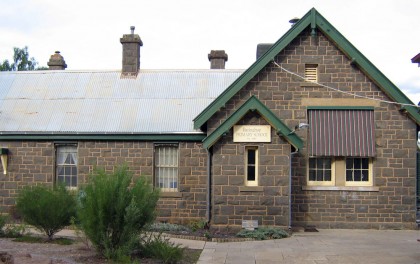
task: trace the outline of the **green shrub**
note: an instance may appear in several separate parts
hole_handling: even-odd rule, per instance
[[[183,259],[184,255],[184,248],[181,248],[179,244],[175,244],[169,241],[169,238],[162,237],[162,233],[151,233],[147,234],[143,234],[141,238],[140,244],[140,248],[139,248],[141,256],[148,258],[153,258],[161,260],[164,263],[177,263]]]
[[[11,224],[13,225],[8,225],[4,230],[3,236],[5,237],[12,238],[16,238],[24,236],[27,232],[27,228],[25,224]]]
[[[206,228],[207,226],[207,221],[202,219],[198,220],[194,220],[190,221],[188,225],[191,229],[194,232],[198,230],[201,230]]]
[[[82,191],[79,199],[80,203],[78,214],[81,228],[97,250],[104,256],[109,259],[120,261],[130,255],[141,232],[145,225],[151,223],[155,218],[155,210],[159,194],[143,177],[137,180],[131,185],[132,181],[132,175],[126,166],[115,168],[114,174],[108,174],[103,170],[95,170],[91,176],[90,181]]]
[[[252,238],[257,240],[278,239],[284,238],[288,237],[288,233],[284,230],[279,228],[267,227],[258,227],[260,228],[254,230],[250,230],[244,229],[237,233],[236,235],[237,237],[248,238]]]
[[[168,223],[154,223],[147,227],[147,231],[160,232],[189,232],[191,231],[190,228],[180,225]]]
[[[7,217],[5,215],[1,215],[0,213],[0,236],[3,236],[5,231],[4,229],[7,221]]]
[[[44,186],[39,186],[27,187],[20,191],[17,200],[16,208],[23,217],[24,222],[28,223],[47,235],[49,240],[51,240],[54,234],[70,224],[70,220],[76,214],[76,203],[74,198],[67,190],[64,185],[59,185],[52,188]]]

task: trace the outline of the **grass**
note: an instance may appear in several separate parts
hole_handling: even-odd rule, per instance
[[[61,245],[70,245],[74,243],[75,243],[75,241],[71,239],[67,238],[55,238],[51,240],[48,240],[43,237],[38,236],[24,235],[16,238],[12,241],[16,242],[33,243],[51,243]]]
[[[279,239],[288,237],[290,235],[284,230],[279,228],[269,227],[259,227],[258,229],[252,230],[248,230],[244,229],[240,231],[240,232],[236,234],[237,237],[248,238],[252,238],[258,240]]]

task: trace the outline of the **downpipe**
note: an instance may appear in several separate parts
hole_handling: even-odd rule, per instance
[[[298,154],[299,153],[297,149],[295,152],[291,152],[290,154],[289,167],[289,195],[288,193],[289,197],[289,224],[288,228],[291,232],[292,228],[292,162],[294,155]]]

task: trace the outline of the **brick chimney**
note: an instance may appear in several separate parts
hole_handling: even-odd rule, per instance
[[[211,64],[210,67],[210,69],[225,69],[225,63],[228,59],[228,55],[226,54],[224,50],[210,50],[212,51],[208,54],[208,58]]]
[[[257,45],[257,46],[256,58],[257,60],[269,50],[273,44],[271,43],[261,43]]]
[[[140,69],[140,47],[144,45],[138,34],[134,34],[135,27],[131,25],[131,34],[124,34],[122,38],[120,38],[120,42],[123,46],[122,59],[122,76],[131,76],[136,77]]]
[[[66,67],[67,69],[67,66],[63,57],[63,56],[60,55],[60,51],[55,51],[55,54],[51,55],[49,62],[46,64],[49,66],[49,70],[65,70]]]

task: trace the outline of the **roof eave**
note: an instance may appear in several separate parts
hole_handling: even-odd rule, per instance
[[[203,140],[203,146],[208,149],[218,141],[220,137],[232,128],[244,115],[250,111],[257,111],[271,126],[275,128],[276,132],[279,136],[283,136],[286,140],[298,150],[302,148],[304,144],[302,139],[298,136],[291,130],[268,108],[260,101],[254,96],[252,96],[233,113],[218,127],[210,134]]]
[[[313,32],[316,29],[321,30],[323,34],[336,44],[339,49],[351,60],[353,64],[358,66],[374,83],[381,87],[383,92],[389,96],[393,100],[398,103],[403,104],[402,108],[407,111],[412,119],[418,124],[420,124],[420,114],[415,106],[404,106],[406,104],[413,105],[410,99],[383,74],[335,28],[320,14],[313,8],[288,31],[263,55],[255,62],[241,75],[222,93],[194,119],[194,128],[197,129],[203,126],[219,109],[223,108],[228,101],[257,74],[269,63],[273,60],[276,55],[288,45],[300,34],[308,27],[310,26]]]

